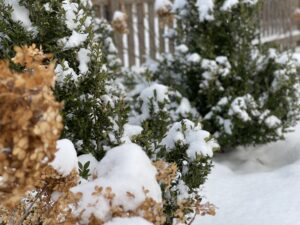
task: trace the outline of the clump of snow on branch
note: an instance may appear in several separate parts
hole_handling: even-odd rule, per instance
[[[4,0],[4,3],[11,6],[12,8],[12,19],[16,22],[20,22],[23,27],[28,31],[33,31],[34,29],[31,21],[29,17],[29,12],[25,7],[20,5],[20,1],[18,0]]]
[[[88,69],[89,69],[88,64],[90,61],[90,50],[83,48],[81,48],[78,53],[77,58],[78,56],[79,65],[79,69],[82,74],[83,74],[87,73]]]
[[[57,141],[57,152],[55,153],[55,157],[53,161],[50,164],[60,175],[67,176],[74,170],[78,170],[78,162],[77,155],[76,151],[72,142],[66,139],[61,140]]]
[[[171,149],[175,148],[176,144],[189,145],[186,151],[188,156],[191,160],[195,160],[196,156],[208,156],[212,157],[214,149],[219,147],[217,143],[213,140],[210,140],[210,133],[202,129],[201,124],[197,124],[187,119],[182,120],[184,121],[174,123],[170,128],[165,137],[160,144],[165,146],[167,150],[171,150]]]
[[[196,6],[198,7],[199,14],[199,18],[201,22],[205,21],[210,21],[214,19],[213,13],[214,7],[214,1],[212,0],[197,0]]]

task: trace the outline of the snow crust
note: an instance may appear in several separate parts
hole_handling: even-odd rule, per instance
[[[57,140],[57,152],[55,153],[55,157],[53,161],[48,165],[50,165],[60,174],[64,176],[68,176],[74,169],[78,171],[78,164],[77,153],[72,142],[67,139]]]
[[[153,224],[140,217],[133,217],[129,218],[115,218],[108,222],[103,225],[153,225]]]
[[[83,219],[82,223],[87,223],[91,215],[94,215],[95,217],[104,221],[109,221],[112,217],[110,207],[119,206],[123,207],[126,210],[134,210],[149,196],[159,203],[162,201],[162,195],[160,187],[156,180],[156,169],[144,151],[137,144],[125,144],[109,150],[103,159],[96,165],[95,179],[89,182],[80,184],[70,190],[75,193],[82,192],[82,197],[73,213],[78,216],[83,211],[81,218]],[[103,193],[94,194],[97,187],[102,187],[104,190],[109,187],[115,195],[112,201],[112,206],[110,206],[109,201]],[[146,195],[145,190],[149,191]]]
[[[194,225],[209,225],[213,224],[224,225],[254,225],[292,225],[299,224],[299,218],[300,196],[299,197],[300,183],[299,177],[300,171],[300,123],[295,127],[295,131],[287,135],[287,140],[255,147],[241,148],[236,151],[229,154],[216,156],[215,160],[214,167],[205,184],[205,188],[203,194],[213,203],[218,207],[216,216],[212,217],[200,217],[195,221]]]

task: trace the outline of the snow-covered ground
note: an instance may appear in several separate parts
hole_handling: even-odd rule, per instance
[[[300,122],[295,128],[294,132],[288,134],[285,141],[281,141],[266,145],[248,148],[242,148],[228,155],[219,155],[215,160],[215,165],[203,191],[208,201],[213,203],[218,207],[216,217],[200,217],[195,221],[194,225],[300,225],[300,215],[299,211],[300,207]]]

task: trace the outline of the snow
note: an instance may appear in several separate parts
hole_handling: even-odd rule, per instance
[[[167,10],[172,8],[172,2],[169,0],[155,0],[155,11],[163,10]]]
[[[195,53],[194,53],[190,55],[189,55],[187,59],[188,62],[197,63],[199,63],[201,60],[201,58],[199,54]]]
[[[249,115],[246,110],[247,110],[247,106],[245,97],[236,97],[231,104],[231,107],[228,113],[230,115],[235,115],[239,118],[245,122],[251,120],[250,116]]]
[[[230,10],[230,9],[239,3],[239,1],[237,0],[226,0],[223,5],[222,4],[221,10],[226,11]]]
[[[131,143],[131,138],[134,136],[141,134],[141,133],[143,130],[144,129],[140,126],[136,125],[132,125],[127,123],[127,124],[124,125],[124,131],[123,136],[121,140],[122,141],[125,143]]]
[[[74,70],[70,67],[68,61],[64,61],[63,64],[57,64],[56,69],[55,67],[56,81],[59,83],[63,82],[64,80],[67,76],[71,76],[72,78],[76,80],[78,76]]]
[[[120,206],[125,210],[135,210],[148,196],[160,204],[162,201],[162,195],[160,187],[156,180],[156,169],[142,148],[135,144],[124,144],[108,151],[104,158],[100,161],[96,167],[96,175],[94,180],[77,186],[70,190],[74,193],[82,192],[82,197],[73,213],[77,215],[81,214],[82,222],[87,223],[90,217],[93,215],[97,218],[102,220],[105,222],[111,220],[111,212],[110,207]],[[110,206],[109,200],[105,197],[105,193],[95,193],[97,187],[102,187],[103,189],[110,188],[115,195]],[[147,190],[147,195],[145,192]]]
[[[73,31],[71,36],[67,38],[64,44],[64,48],[67,49],[68,49],[80,46],[83,42],[85,42],[88,36],[88,34],[84,33],[80,33],[74,30]]]
[[[183,53],[187,53],[189,50],[187,46],[183,44],[180,45],[175,47],[175,50],[178,52]]]
[[[175,0],[173,4],[173,9],[176,10],[180,10],[184,8],[186,6],[187,0]]]
[[[118,20],[125,20],[123,19],[127,17],[126,14],[120,11],[115,11],[113,17],[113,21]]]
[[[265,119],[265,123],[269,128],[273,128],[280,125],[281,124],[281,120],[277,117],[273,115],[271,116],[270,116]]]
[[[199,217],[194,223],[194,225],[209,225],[213,224],[224,225],[289,225],[294,225],[299,224],[299,218],[300,196],[299,197],[300,183],[299,177],[300,171],[300,122],[295,128],[294,132],[288,134],[286,140],[266,145],[245,148],[241,148],[229,154],[216,156],[215,161],[215,165],[205,184],[205,188],[203,194],[208,200],[216,205],[217,209],[217,214],[213,217]]]
[[[69,29],[73,31],[73,30],[77,28],[78,24],[76,22],[78,16],[76,12],[78,11],[78,4],[74,3],[72,3],[68,0],[64,0],[62,3],[62,6],[65,11],[66,22],[65,20],[65,22],[68,28]]]
[[[55,153],[55,157],[53,161],[48,164],[53,167],[60,175],[64,176],[64,177],[69,175],[73,170],[78,170],[78,164],[77,153],[72,142],[67,139],[57,140],[57,152]]]
[[[12,6],[13,11],[12,12],[12,19],[16,22],[20,22],[20,23],[27,31],[31,31],[33,30],[33,26],[30,20],[29,16],[29,12],[25,7],[20,5],[19,2],[21,1],[17,0],[4,0],[4,2],[7,6],[8,5]]]
[[[142,100],[142,106],[141,111],[142,109],[141,121],[146,120],[148,117],[149,119],[150,114],[149,103],[150,105],[151,101],[153,102],[154,112],[158,112],[160,108],[159,105],[159,103],[161,103],[165,101],[169,101],[168,92],[168,87],[157,83],[155,83],[148,87],[142,91],[139,97],[140,100]]]
[[[96,168],[98,164],[98,162],[92,154],[85,154],[78,156],[78,162],[79,162],[84,166],[88,161],[89,163],[89,167],[88,165],[89,173],[91,176],[88,178],[93,178],[91,177],[95,176],[96,172]]]
[[[166,135],[161,141],[161,145],[165,146],[168,151],[174,149],[177,143],[184,145],[189,145],[186,151],[187,155],[191,160],[195,160],[197,155],[200,156],[208,156],[212,157],[214,149],[218,148],[218,144],[213,140],[206,141],[210,138],[210,133],[202,129],[199,123],[198,125],[187,119],[185,119],[181,122],[177,122],[172,125]]]
[[[108,222],[103,225],[153,225],[153,224],[140,217],[133,217],[129,218],[115,218]]]
[[[210,21],[214,19],[214,16],[212,14],[214,6],[214,1],[212,0],[197,0],[196,5],[198,8],[199,14],[199,18],[201,22],[205,21]]]
[[[88,65],[90,61],[90,52],[91,54],[90,50],[83,48],[82,48],[78,51],[77,58],[79,62],[79,69],[82,74],[86,74],[87,73],[89,68]]]

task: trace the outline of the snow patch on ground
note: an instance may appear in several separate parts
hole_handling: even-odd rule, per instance
[[[209,176],[203,193],[207,199],[218,207],[216,217],[199,217],[193,225],[210,225],[214,224],[223,225],[292,225],[299,224],[299,218],[300,196],[299,197],[300,183],[299,175],[300,173],[300,123],[295,127],[295,131],[287,135],[286,140],[266,145],[245,148],[241,148],[234,152],[224,155],[220,155],[215,158],[215,166]]]

